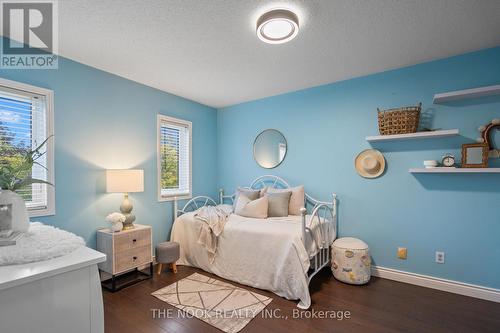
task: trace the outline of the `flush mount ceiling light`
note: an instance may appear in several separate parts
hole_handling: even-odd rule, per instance
[[[293,39],[298,34],[299,28],[299,23],[297,15],[290,10],[282,9],[277,9],[264,13],[257,21],[257,25],[256,30],[258,38],[264,42],[272,44],[278,44],[285,43]]]

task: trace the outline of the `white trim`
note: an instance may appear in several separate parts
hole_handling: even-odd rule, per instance
[[[54,135],[54,92],[51,90],[19,82],[0,78],[0,86],[23,91],[33,94],[43,95],[46,99],[46,115],[47,137]],[[47,207],[44,209],[33,209],[28,211],[30,217],[37,217],[55,215],[55,173],[54,150],[54,137],[46,143],[47,159],[47,181],[54,185],[52,186],[47,186]]]
[[[166,202],[180,200],[184,200],[193,199],[192,194],[188,194],[190,195],[180,196],[163,196],[159,195],[158,200],[158,201],[162,202]]]
[[[378,277],[405,283],[439,290],[453,293],[477,298],[500,303],[500,289],[486,287],[445,279],[419,274],[378,266],[372,266],[372,275]]]
[[[158,114],[157,117],[157,196],[159,202],[169,201],[173,201],[177,198],[178,199],[190,199],[192,196],[192,167],[193,163],[192,158],[192,122],[190,121],[180,119],[167,116],[162,114]],[[162,196],[161,193],[161,181],[160,183],[161,175],[161,163],[160,159],[161,151],[160,137],[161,131],[161,122],[169,122],[183,126],[187,126],[189,131],[189,193],[179,196],[178,194],[174,194],[167,196]]]

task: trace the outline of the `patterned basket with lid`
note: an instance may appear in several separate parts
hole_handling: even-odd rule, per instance
[[[377,108],[378,114],[378,124],[380,135],[408,134],[417,132],[420,117],[421,107],[421,102],[416,106],[403,107],[385,110],[381,110]]]

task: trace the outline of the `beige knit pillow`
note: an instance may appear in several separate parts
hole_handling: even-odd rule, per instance
[[[235,214],[245,217],[256,218],[264,219],[268,217],[268,197],[262,197],[255,200],[251,200],[247,197],[244,194],[240,193],[235,209]]]
[[[300,208],[304,207],[305,203],[305,195],[304,186],[303,185],[299,186],[286,189],[276,189],[268,186],[261,190],[261,196],[264,196],[266,192],[271,193],[279,193],[291,191],[292,193],[290,197],[289,206],[289,215],[300,215]]]

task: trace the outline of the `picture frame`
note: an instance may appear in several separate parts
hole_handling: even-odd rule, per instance
[[[485,143],[473,143],[469,144],[462,144],[462,168],[487,168],[488,166],[489,145]]]

